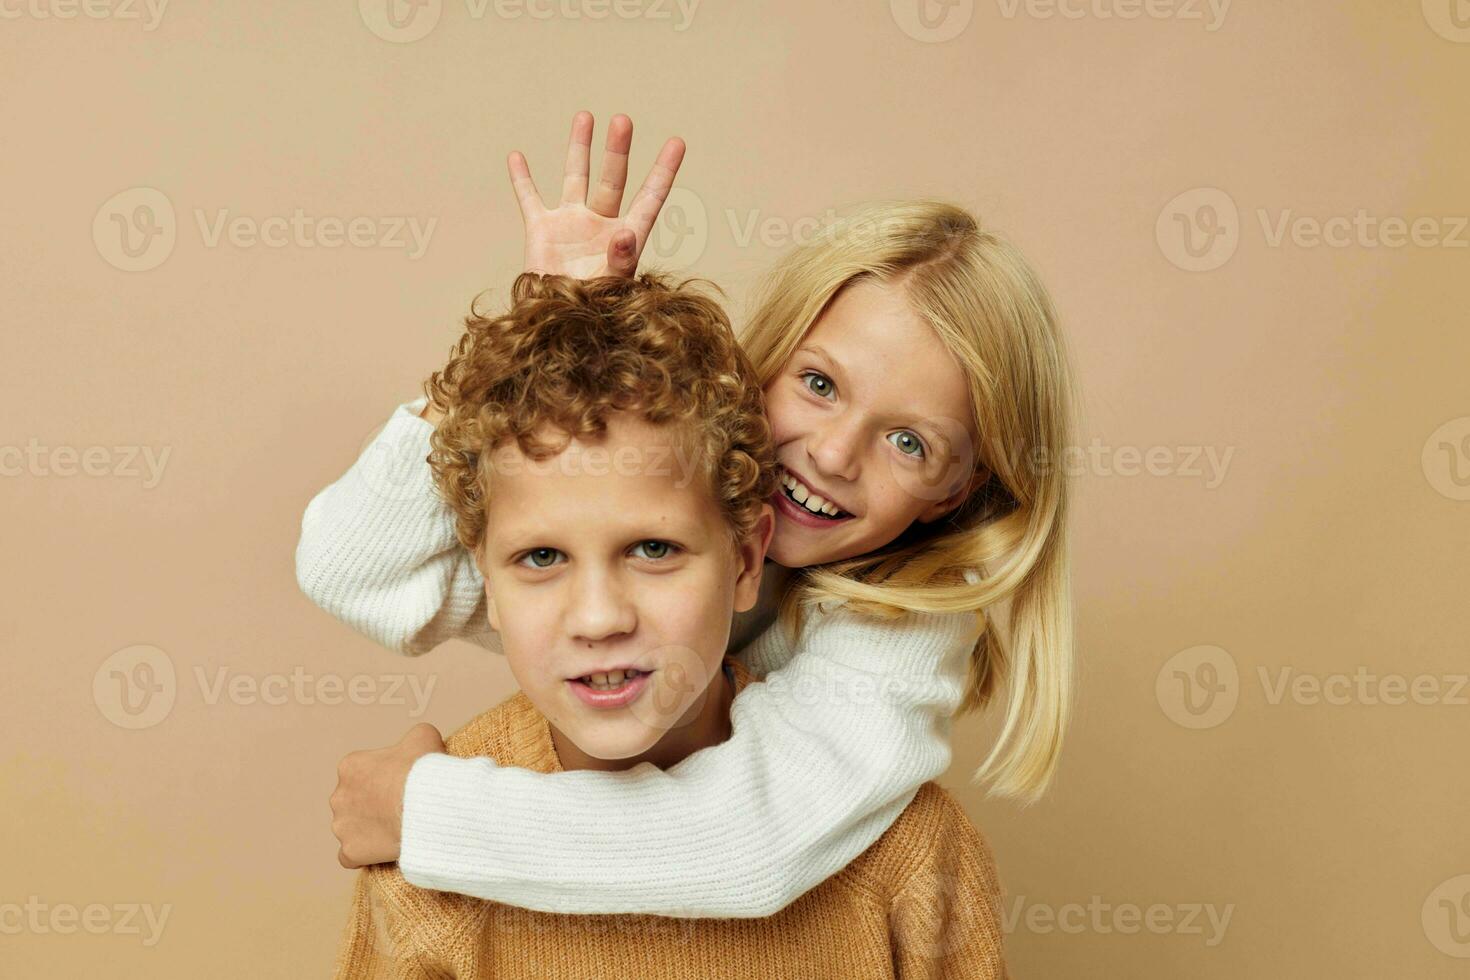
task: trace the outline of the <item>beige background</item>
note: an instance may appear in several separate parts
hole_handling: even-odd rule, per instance
[[[986,801],[966,780],[991,735],[980,719],[959,723],[949,786],[994,845],[1007,888],[1012,970],[1020,977],[1454,977],[1470,969],[1470,791],[1466,785],[1466,544],[1470,537],[1469,250],[1470,30],[1455,27],[1449,0],[1234,4],[1219,18],[1202,2],[1075,0],[1067,18],[1040,4],[960,0],[921,26],[911,0],[821,4],[704,1],[687,21],[671,1],[629,0],[597,21],[595,0],[559,0],[550,19],[452,0],[422,10],[423,38],[404,43],[371,4],[170,4],[152,29],[144,6],[5,0],[0,33],[3,433],[5,711],[0,716],[0,975],[144,977],[325,975],[341,929],[351,877],[336,866],[326,804],[341,753],[395,738],[413,720],[402,675],[437,684],[423,717],[449,730],[512,690],[505,664],[457,642],[413,663],[376,647],[314,607],[297,591],[292,562],[303,507],[443,358],[475,291],[509,281],[520,259],[519,221],[502,172],[506,151],[523,148],[544,188],[552,188],[572,111],[633,115],[639,176],[666,134],[689,141],[678,219],[659,247],[729,289],[736,311],[805,220],[865,198],[934,195],[964,204],[1020,242],[1056,291],[1086,392],[1075,528],[1077,616],[1085,686],[1057,790],[1033,809]],[[220,210],[257,222],[300,209],[308,218],[436,221],[427,249],[209,243]],[[1419,241],[1389,248],[1370,228],[1325,246],[1294,220],[1356,215],[1421,223]],[[286,691],[285,704],[265,704],[249,686],[298,671],[313,681],[359,684],[359,706]],[[159,235],[128,272],[115,218],[151,201]],[[177,689],[124,705],[114,674],[159,687],[171,665]],[[1303,675],[1326,683],[1340,705],[1277,684]],[[1394,704],[1396,677],[1430,703]],[[128,906],[168,915],[158,936]],[[1230,914],[1223,937],[1194,906]],[[170,455],[152,480],[142,450]]]

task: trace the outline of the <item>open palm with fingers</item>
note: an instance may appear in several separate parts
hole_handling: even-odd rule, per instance
[[[632,276],[686,151],[683,141],[675,136],[664,144],[644,183],[631,202],[627,214],[620,217],[632,138],[632,121],[625,115],[614,116],[608,128],[603,163],[597,184],[589,190],[589,170],[594,123],[591,113],[583,111],[575,115],[568,144],[560,201],[556,206],[548,209],[537,190],[524,155],[517,150],[507,158],[511,182],[517,196],[525,228],[524,271],[584,278],[613,275]]]

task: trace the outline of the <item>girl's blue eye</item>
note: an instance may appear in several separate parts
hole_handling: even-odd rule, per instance
[[[557,549],[547,548],[539,548],[528,552],[524,557],[531,559],[533,566],[537,568],[544,568],[551,567],[555,560],[555,557],[561,553]],[[544,563],[541,559],[545,559]]]
[[[809,390],[823,398],[828,398],[833,392],[834,386],[829,378],[817,371],[807,371],[800,375]]]
[[[923,443],[913,432],[905,430],[893,434],[889,440],[906,455],[910,455],[916,458],[923,458],[925,454]],[[900,441],[894,441],[895,437]]]
[[[829,378],[817,371],[806,371],[801,373],[800,377],[810,391],[825,399],[834,394],[835,387]],[[912,431],[905,430],[894,434],[898,441],[892,443],[905,454],[917,458],[925,458],[926,452],[922,440]]]

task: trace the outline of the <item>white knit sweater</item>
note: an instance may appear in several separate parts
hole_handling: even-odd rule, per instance
[[[757,607],[734,618],[730,646],[765,683],[749,685],[732,703],[732,736],[663,772],[647,762],[625,772],[576,771],[546,774],[445,755],[425,755],[411,769],[405,793],[400,868],[411,883],[543,911],[570,913],[640,913],[692,917],[753,917],[774,913],[854,860],[890,826],[923,783],[940,775],[950,763],[950,719],[961,699],[979,621],[974,614],[912,614],[884,624],[828,603],[810,614],[796,645],[773,620],[775,601],[789,572],[768,562]],[[432,425],[419,417],[422,397],[400,407],[345,475],[314,497],[305,513],[296,557],[299,586],[317,605],[384,646],[409,654],[424,653],[450,637],[463,637],[499,653],[498,637],[488,626],[482,577],[455,537],[452,513],[437,496],[426,461]]]

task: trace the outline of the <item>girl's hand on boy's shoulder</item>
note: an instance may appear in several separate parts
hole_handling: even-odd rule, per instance
[[[589,172],[594,120],[589,111],[575,115],[569,139],[559,204],[548,209],[537,191],[524,155],[517,151],[510,153],[507,167],[525,225],[525,271],[587,279],[609,275],[632,276],[681,164],[686,146],[678,137],[667,140],[625,216],[619,217],[627,174],[633,124],[626,115],[614,116],[609,126],[599,181],[589,194]]]
[[[440,732],[432,725],[421,723],[416,725],[394,746],[350,753],[339,762],[337,787],[329,800],[333,814],[332,831],[339,841],[339,863],[347,869],[399,860],[404,792],[410,768],[422,755],[445,752],[445,746]]]

